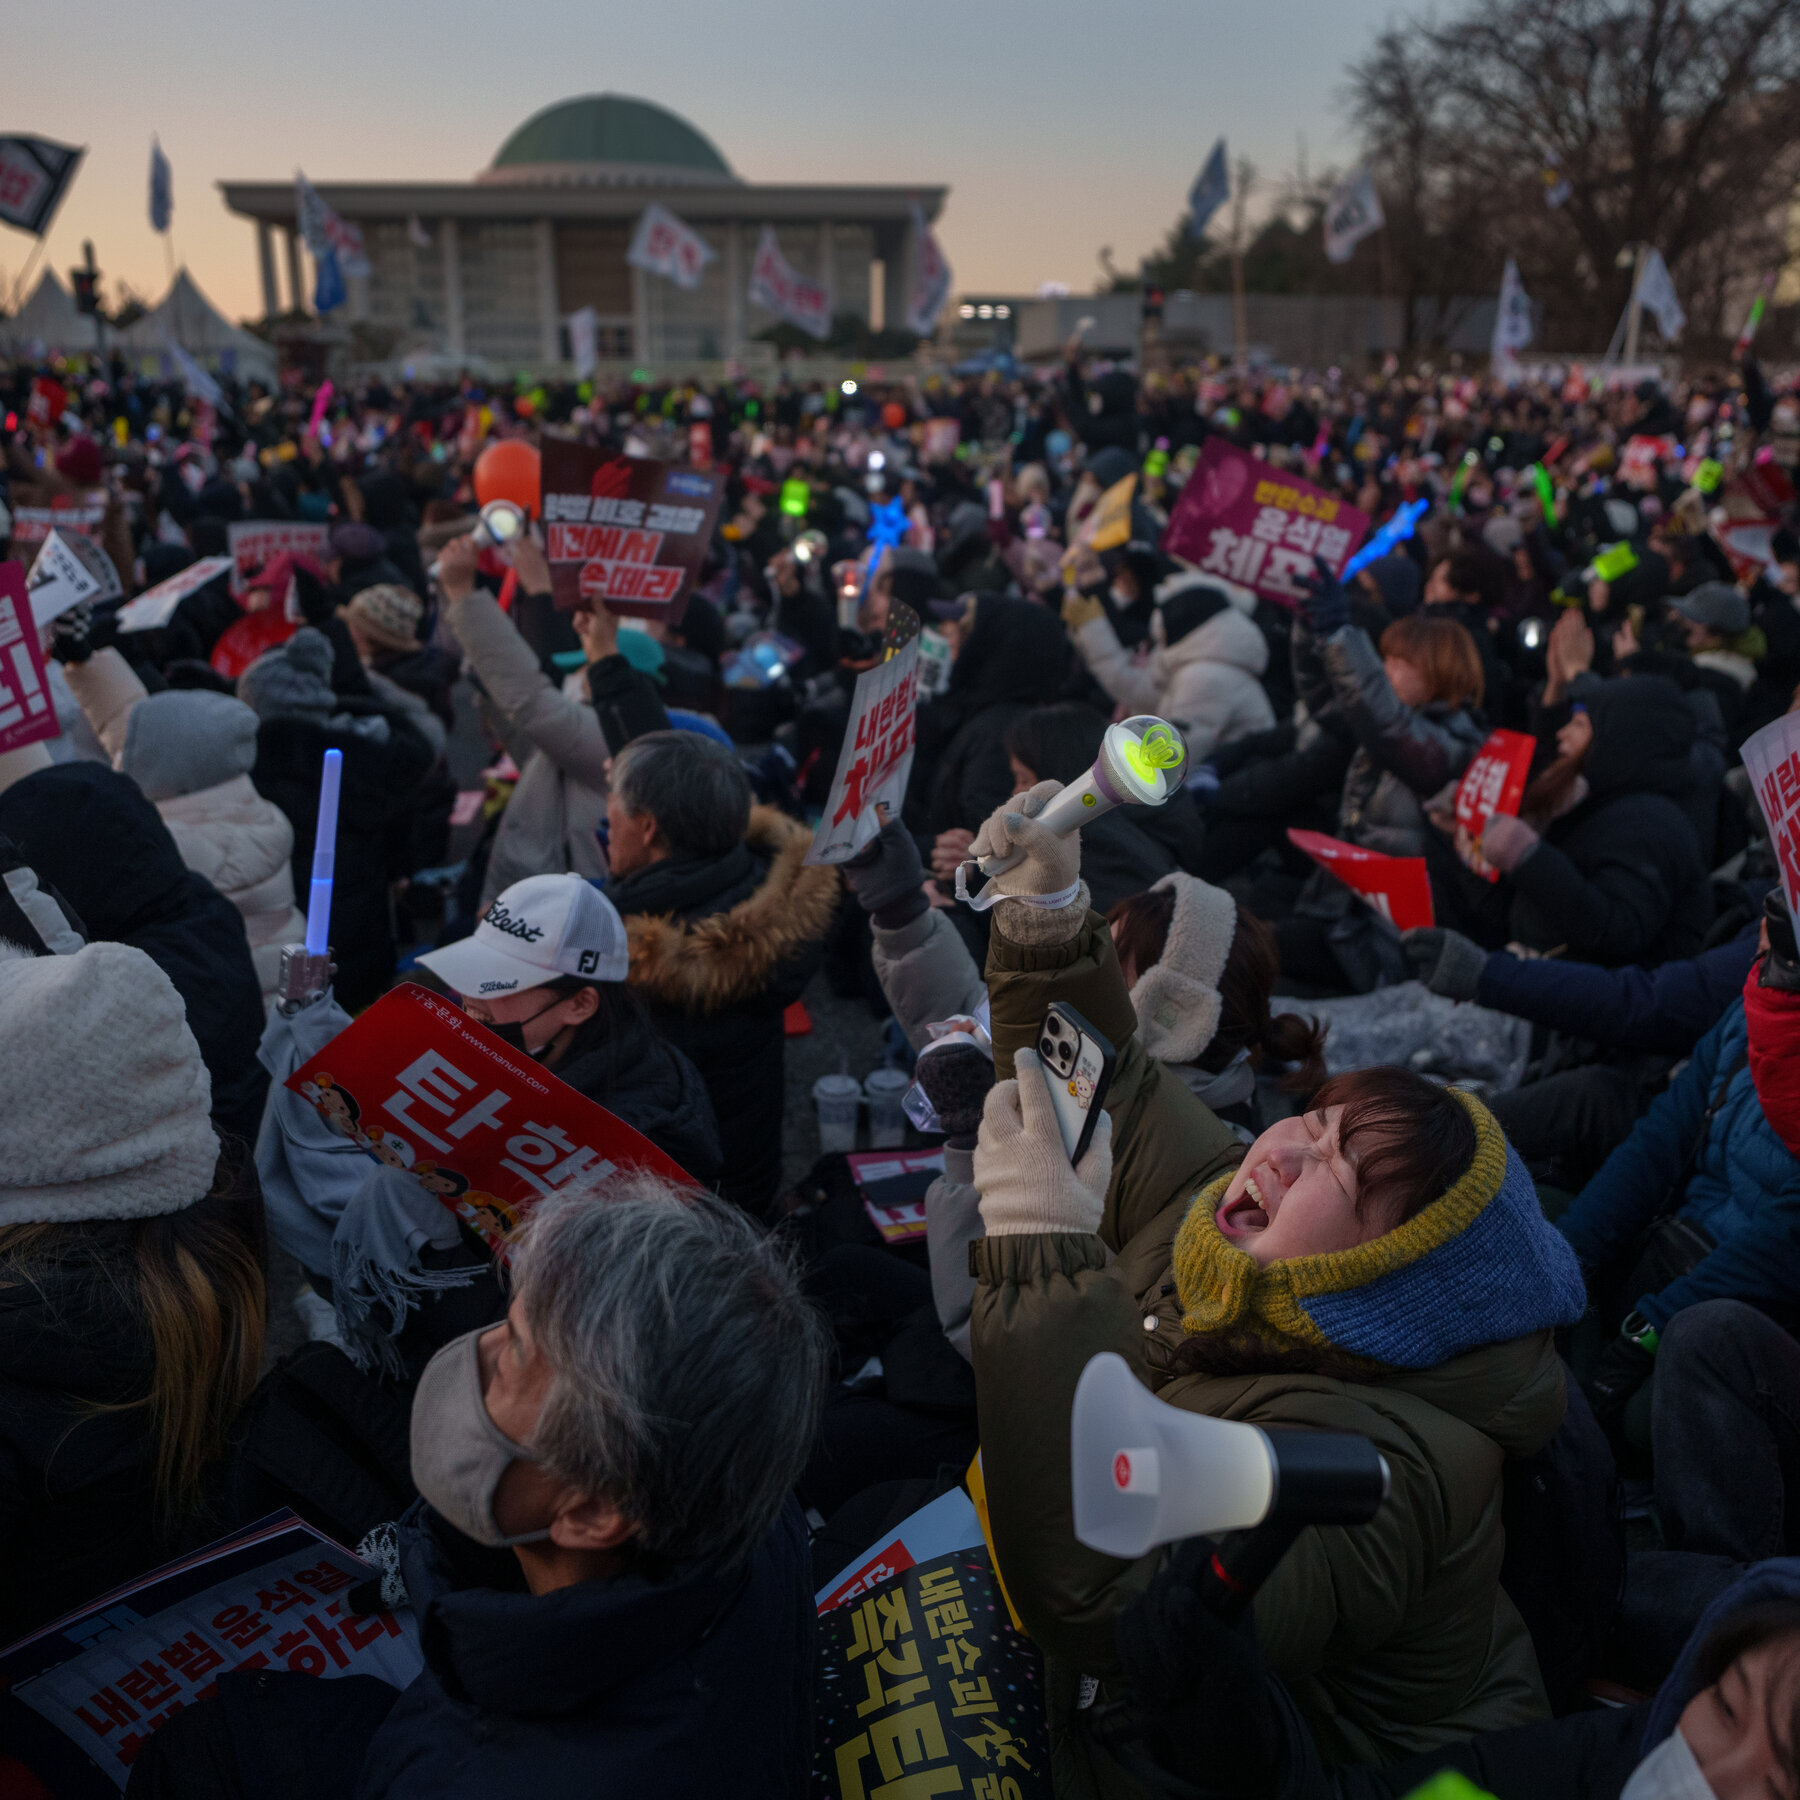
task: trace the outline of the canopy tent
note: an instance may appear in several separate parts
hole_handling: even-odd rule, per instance
[[[276,356],[272,347],[253,334],[229,323],[210,301],[183,266],[167,293],[154,309],[125,330],[110,335],[124,355],[165,356],[168,344],[179,346],[205,367],[274,387],[276,378]],[[167,374],[178,372],[168,358]]]
[[[0,351],[18,357],[93,351],[96,343],[94,322],[77,313],[72,298],[52,270],[45,268],[31,296],[17,314],[0,320]]]

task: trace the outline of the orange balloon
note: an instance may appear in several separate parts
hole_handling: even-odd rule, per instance
[[[889,401],[882,409],[882,421],[885,427],[891,431],[902,429],[907,421],[907,412],[905,406],[898,402]]]
[[[473,472],[474,487],[478,503],[484,505],[495,499],[507,499],[524,509],[535,519],[539,514],[541,481],[540,452],[520,439],[504,439],[488,445],[477,458]]]

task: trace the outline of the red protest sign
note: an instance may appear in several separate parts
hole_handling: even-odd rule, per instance
[[[0,753],[58,736],[60,730],[50,698],[48,679],[22,564],[11,560],[0,563]]]
[[[52,426],[59,420],[66,408],[68,397],[67,390],[59,383],[47,377],[40,376],[33,379],[27,413],[28,422],[37,426]]]
[[[691,1187],[693,1179],[648,1139],[471,1020],[455,1003],[407,983],[385,996],[290,1076],[285,1085],[312,1103],[333,1129],[382,1163],[408,1172],[493,1248],[503,1253],[505,1237],[540,1199],[577,1178],[593,1179],[616,1168],[639,1167]]]
[[[678,623],[708,548],[725,488],[722,474],[608,452],[595,447],[550,439],[542,449],[542,503],[555,606],[572,611],[583,601],[601,600],[611,612]]]
[[[1620,461],[1619,478],[1625,485],[1644,491],[1653,490],[1657,483],[1660,465],[1673,457],[1677,445],[1674,436],[1665,434],[1653,436],[1638,434],[1629,438]]]
[[[323,561],[329,554],[330,526],[322,522],[239,521],[228,525],[228,550],[233,559],[231,593],[240,598],[269,564],[284,554],[307,555]],[[284,596],[276,596],[278,605]]]
[[[1530,735],[1506,730],[1494,730],[1485,741],[1459,783],[1455,800],[1455,846],[1463,864],[1492,883],[1500,877],[1480,853],[1479,842],[1488,823],[1496,813],[1517,816],[1536,744]]]
[[[13,545],[42,544],[53,529],[65,535],[75,534],[98,540],[103,530],[108,509],[108,494],[105,488],[82,489],[72,492],[53,492],[41,484],[20,483],[13,486]]]
[[[1789,712],[1754,734],[1742,747],[1742,758],[1769,830],[1790,912],[1800,917],[1800,715]]]
[[[1400,930],[1432,926],[1434,919],[1431,891],[1424,858],[1398,858],[1369,851],[1317,832],[1291,828],[1287,832],[1289,841],[1349,887]]]
[[[1300,579],[1313,575],[1315,554],[1339,574],[1367,533],[1371,522],[1365,513],[1292,474],[1278,471],[1217,437],[1208,440],[1174,510],[1162,541],[1163,550],[1199,568],[1250,588],[1264,598],[1293,606],[1301,599]]]

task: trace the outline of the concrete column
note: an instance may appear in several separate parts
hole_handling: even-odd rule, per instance
[[[545,365],[555,365],[561,362],[560,333],[560,317],[557,293],[557,279],[553,222],[547,218],[534,221],[534,233],[538,280],[540,357]]]
[[[734,220],[724,228],[723,270],[725,327],[723,352],[726,359],[742,358],[745,339],[746,275],[742,225]]]
[[[461,276],[458,223],[454,218],[445,218],[440,222],[439,235],[442,250],[445,304],[446,350],[450,356],[459,358],[466,355],[464,302]]]
[[[631,269],[633,322],[633,360],[640,365],[651,364],[653,353],[650,328],[648,276],[643,269],[634,265]]]
[[[285,246],[289,293],[290,310],[297,313],[306,311],[306,301],[300,254],[300,241],[297,229],[289,229],[285,235]]]
[[[883,323],[886,330],[905,329],[911,283],[911,230],[906,227],[894,227],[880,240],[884,264]]]
[[[818,228],[819,236],[819,279],[827,292],[830,312],[835,316],[836,304],[835,232],[833,222],[821,221]]]
[[[280,307],[273,239],[273,229],[267,221],[258,220],[256,225],[259,268],[265,320],[279,316]]]

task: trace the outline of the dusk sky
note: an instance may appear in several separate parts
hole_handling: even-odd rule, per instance
[[[1293,171],[1300,133],[1314,171],[1351,154],[1340,102],[1344,68],[1397,11],[1391,0],[1291,0],[1275,8],[1225,0],[1039,0],[1031,6],[936,0],[879,8],[842,0],[666,0],[631,6],[562,0],[442,0],[423,6],[371,0],[311,0],[302,7],[182,0],[151,6],[92,0],[72,12],[67,0],[7,0],[7,65],[17,74],[0,128],[88,146],[88,156],[49,236],[47,259],[63,278],[91,237],[111,301],[119,278],[152,301],[167,287],[164,247],[147,223],[147,167],[154,132],[174,166],[174,255],[231,318],[260,311],[252,225],[227,214],[215,185],[220,178],[407,179],[467,179],[483,168],[512,129],[539,108],[572,95],[612,91],[653,99],[689,119],[747,180],[941,182],[951,189],[939,231],[960,290],[1030,291],[1049,279],[1090,289],[1102,244],[1126,268],[1163,237],[1217,134],[1274,180]],[[7,295],[35,240],[0,226],[0,299]]]

